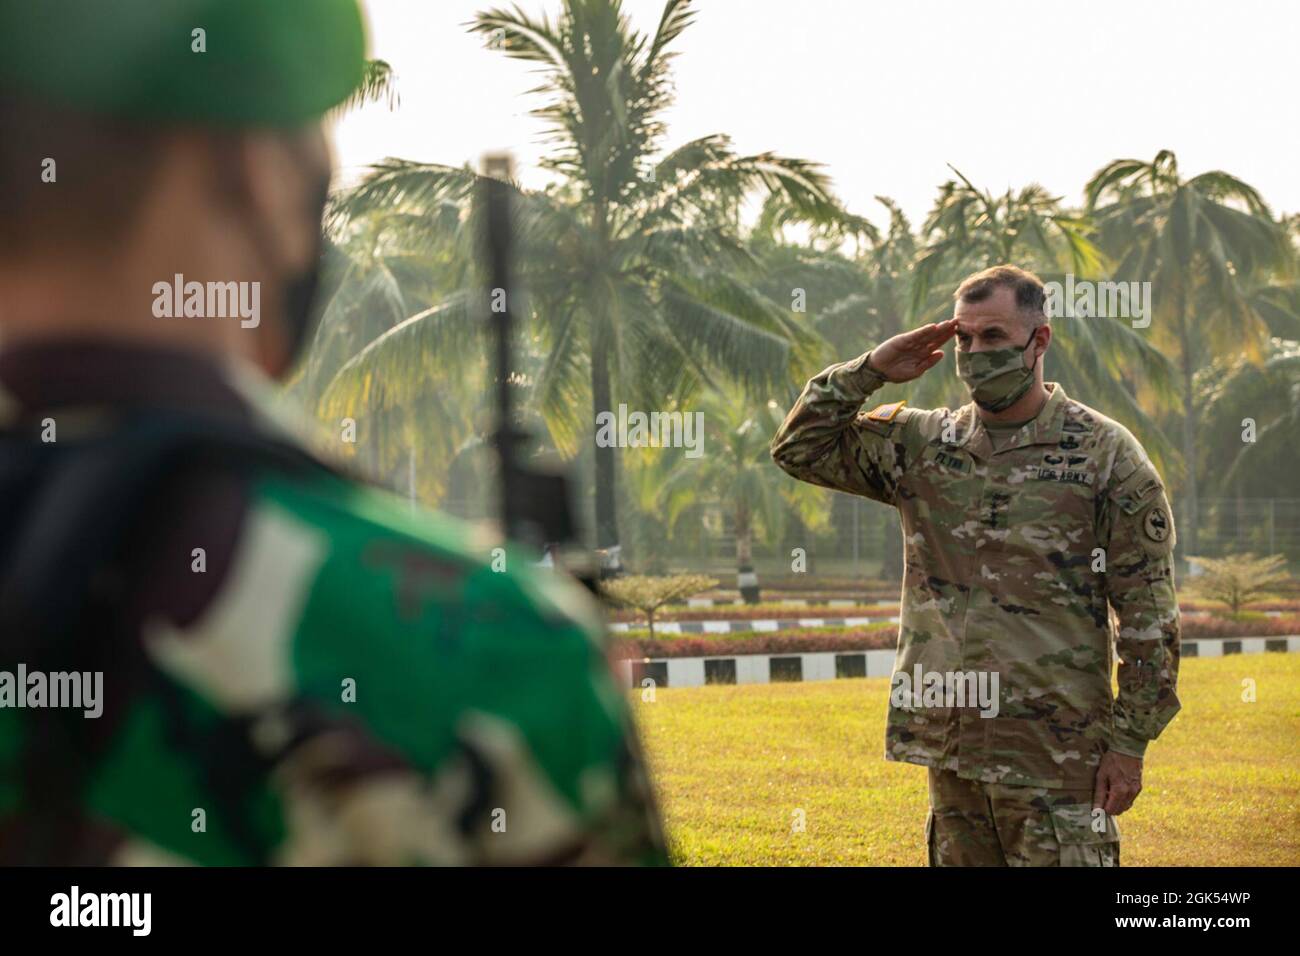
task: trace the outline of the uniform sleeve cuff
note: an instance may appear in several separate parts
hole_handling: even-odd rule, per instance
[[[1144,740],[1138,740],[1130,738],[1120,738],[1112,741],[1110,747],[1112,751],[1140,759],[1143,759],[1149,742]]]
[[[870,351],[840,366],[835,373],[841,385],[846,386],[863,399],[884,385],[886,381],[878,372],[869,365]]]

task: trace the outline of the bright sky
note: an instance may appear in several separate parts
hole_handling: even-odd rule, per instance
[[[1074,203],[1088,177],[1112,158],[1152,158],[1162,147],[1175,150],[1184,176],[1220,167],[1256,186],[1276,211],[1300,212],[1300,50],[1300,4],[1250,0],[733,0],[700,0],[696,23],[676,41],[677,103],[669,114],[668,148],[715,131],[730,134],[741,152],[775,151],[824,163],[849,209],[883,222],[875,194],[894,196],[916,223],[926,214],[951,162],[978,186],[999,191],[1036,181]],[[393,64],[402,103],[397,111],[373,104],[342,119],[335,134],[344,179],[355,179],[365,165],[388,156],[458,165],[499,147],[513,150],[525,184],[540,185],[541,123],[526,115],[541,99],[522,95],[536,83],[535,68],[488,49],[463,26],[476,12],[505,0],[368,0],[373,55]],[[623,0],[636,27],[652,32],[663,6],[661,0]],[[560,0],[520,0],[524,11],[558,13]]]

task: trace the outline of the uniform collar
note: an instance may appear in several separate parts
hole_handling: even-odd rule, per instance
[[[1060,443],[1068,398],[1059,383],[1044,383],[1050,395],[1034,419],[1023,427],[1008,444],[996,453],[1001,453],[1033,445],[1052,445]],[[964,447],[973,455],[985,461],[994,455],[992,442],[988,432],[979,416],[977,407],[971,402],[963,406],[957,413],[957,434],[956,447]]]
[[[6,395],[5,407],[30,412],[99,405],[200,407],[226,413],[238,413],[245,403],[230,386],[217,360],[197,352],[93,340],[41,340],[11,346],[0,351],[0,387]]]
[[[0,428],[48,414],[88,422],[107,420],[105,413],[125,409],[167,409],[238,422],[282,437],[295,432],[293,415],[277,397],[275,387],[254,365],[240,358],[222,358],[193,351],[96,340],[46,340],[19,344],[0,350]]]

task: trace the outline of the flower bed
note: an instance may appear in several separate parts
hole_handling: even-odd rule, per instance
[[[764,602],[756,605],[737,604],[698,608],[675,606],[660,610],[655,617],[656,623],[670,621],[751,620],[786,619],[797,617],[893,617],[898,615],[899,607],[896,602],[883,606],[862,605],[846,606],[811,605],[794,605]],[[619,608],[611,611],[609,619],[616,622],[644,623],[644,615],[632,609]]]
[[[892,624],[851,628],[807,628],[771,633],[766,632],[729,635],[693,635],[651,639],[647,637],[621,637],[615,641],[615,657],[621,659],[732,656],[743,654],[840,652],[895,648],[897,641],[897,629]]]
[[[1300,615],[1300,600],[1273,600],[1254,603],[1242,609],[1246,612],[1259,612],[1278,611],[1290,614]],[[1184,612],[1225,614],[1229,611],[1223,603],[1192,600],[1180,601],[1180,607]]]
[[[1300,635],[1300,613],[1281,617],[1239,621],[1214,617],[1183,620],[1182,633],[1183,639],[1253,637],[1288,635]]]
[[[615,657],[620,659],[731,656],[747,654],[841,652],[894,648],[897,643],[897,626],[885,623],[861,627],[799,628],[775,632],[743,632],[727,635],[665,635],[650,639],[646,630],[618,636],[613,643]],[[1300,615],[1254,621],[1232,621],[1224,619],[1199,619],[1184,621],[1182,629],[1183,640],[1291,635],[1300,634]]]
[[[860,593],[868,591],[892,590],[896,593],[900,585],[898,581],[808,573],[770,574],[759,573],[760,584],[766,589],[795,592],[825,591],[830,592],[851,592]],[[724,581],[723,573],[715,575]]]
[[[798,600],[813,603],[835,600],[848,600],[864,603],[898,600],[901,590],[901,583],[883,588],[866,588],[846,589],[822,588],[801,590],[770,588],[764,585],[761,589],[762,599],[766,602],[773,602],[785,600]],[[712,599],[716,602],[724,602],[731,603],[740,601],[739,593],[734,589],[719,589],[700,593],[695,597]]]

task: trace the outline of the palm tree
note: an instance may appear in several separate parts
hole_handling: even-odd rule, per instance
[[[990,265],[1032,259],[1039,263],[1056,265],[1065,257],[1077,276],[1097,275],[1103,263],[1100,252],[1087,237],[1087,222],[1062,209],[1060,197],[1054,197],[1035,182],[1013,193],[1009,187],[1001,197],[975,187],[960,171],[951,166],[957,178],[941,185],[940,194],[921,232],[930,241],[916,264],[912,311],[920,313],[938,277],[953,260],[982,262]]]
[[[367,60],[365,65],[362,81],[351,95],[334,109],[334,115],[340,115],[372,102],[385,102],[390,110],[394,109],[400,104],[400,97],[396,85],[395,73],[385,60]]]
[[[1221,499],[1218,507],[1211,506],[1200,516],[1203,526],[1217,525],[1239,542],[1250,540],[1250,549],[1274,551],[1276,517],[1273,505],[1266,510],[1250,510],[1247,498],[1267,499],[1277,494],[1279,477],[1300,473],[1300,445],[1295,440],[1300,431],[1300,342],[1275,338],[1267,344],[1264,361],[1258,365],[1242,355],[1224,356],[1196,372],[1197,403],[1201,423],[1198,443],[1200,486],[1205,495]]]
[[[909,306],[916,281],[915,263],[917,254],[917,242],[909,220],[893,199],[878,195],[877,199],[889,213],[889,228],[883,236],[877,236],[866,253],[858,258],[866,272],[868,309],[867,316],[878,330],[876,340],[881,341],[905,330],[909,311]],[[901,518],[891,508],[882,520],[881,536],[881,576],[883,580],[902,581],[904,568]]]
[[[877,243],[880,239],[878,231],[869,223],[850,231],[837,228],[820,230],[813,236],[787,237],[781,228],[769,228],[765,213],[748,235],[748,248],[760,265],[760,276],[756,281],[757,289],[773,301],[784,303],[789,311],[800,313],[805,327],[816,332],[826,343],[818,356],[819,364],[841,359],[852,350],[860,350],[864,334],[870,334],[874,325],[869,280],[860,263],[846,247],[847,241]]]
[[[865,220],[855,219],[828,229],[817,230],[811,238],[792,241],[784,236],[780,223],[765,210],[751,236],[751,247],[762,263],[764,277],[759,287],[774,300],[788,299],[794,290],[805,291],[808,323],[829,345],[823,364],[845,360],[862,352],[870,343],[883,341],[907,327],[917,243],[907,217],[889,197],[876,197],[889,214],[889,227],[884,233]],[[881,529],[882,578],[900,581],[903,572],[901,529],[896,513],[884,514]],[[847,516],[858,504],[845,497],[835,496],[830,507],[845,512],[844,526],[851,524]]]
[[[1257,362],[1262,360],[1270,331],[1255,289],[1261,276],[1291,271],[1295,257],[1284,226],[1274,219],[1265,201],[1253,187],[1226,172],[1212,171],[1183,180],[1174,153],[1164,149],[1150,162],[1127,158],[1111,162],[1092,177],[1086,188],[1088,209],[1097,226],[1100,245],[1116,259],[1115,279],[1152,282],[1153,293],[1153,337],[1177,357],[1182,414],[1181,437],[1184,477],[1181,499],[1184,553],[1197,554],[1197,450],[1200,414],[1195,383],[1196,370],[1217,354],[1242,353]]]
[[[733,523],[738,590],[748,603],[758,603],[761,589],[753,563],[753,545],[758,536],[770,542],[780,540],[792,515],[812,532],[824,528],[829,514],[830,495],[812,485],[788,481],[780,471],[771,467],[770,440],[785,415],[777,401],[755,401],[733,384],[725,383],[700,395],[695,405],[706,422],[701,456],[693,460],[672,449],[639,449],[631,464],[633,471],[646,471],[650,478],[635,484],[649,493],[641,508],[658,515],[672,535],[684,518],[697,515],[703,506],[721,506]]]
[[[311,346],[286,388],[332,432],[347,417],[358,420],[357,444],[342,449],[352,450],[372,475],[395,487],[404,486],[413,501],[423,494],[439,496],[458,455],[475,445],[470,416],[463,414],[463,402],[454,391],[466,381],[449,382],[444,363],[429,363],[427,355],[383,378],[358,372],[361,358],[413,315],[434,303],[446,307],[465,278],[467,248],[458,228],[467,204],[448,200],[435,209],[432,230],[427,209],[417,219],[398,206],[349,217],[339,213],[337,194],[326,216],[327,234],[320,293],[321,311]],[[372,102],[383,102],[392,111],[399,103],[395,73],[386,61],[370,60],[356,93],[335,109],[338,115]],[[447,361],[467,357],[462,353],[443,352]]]
[[[843,216],[823,174],[812,163],[767,153],[739,156],[723,134],[705,136],[662,155],[663,113],[671,101],[670,48],[694,18],[690,0],[668,0],[652,37],[632,29],[618,0],[565,0],[558,20],[497,9],[478,14],[469,26],[509,56],[538,64],[544,79],[534,92],[546,97],[534,114],[545,122],[554,148],[541,164],[558,178],[547,190],[514,189],[520,259],[517,272],[528,301],[524,311],[534,328],[525,346],[543,361],[526,383],[558,449],[572,455],[584,433],[593,447],[596,545],[616,552],[620,540],[615,505],[615,449],[596,445],[595,415],[625,401],[646,408],[680,407],[724,369],[757,391],[810,369],[817,342],[788,312],[755,289],[756,262],[738,237],[740,204],[756,190],[776,197],[788,219],[830,224]],[[399,206],[413,214],[471,194],[475,173],[442,165],[391,160],[379,165],[340,205],[341,216],[360,215],[377,208]],[[446,340],[449,325],[464,339],[474,311],[455,309],[412,318],[354,366],[352,375],[372,374],[400,356],[427,352]],[[473,215],[461,224],[474,234]]]
[[[315,407],[326,384],[342,362],[379,333],[372,326],[376,316],[390,316],[389,325],[409,314],[406,289],[392,268],[379,261],[383,255],[379,244],[378,215],[352,230],[353,236],[330,235],[329,222],[337,217],[327,210],[327,237],[321,261],[322,284],[317,292],[321,317],[314,331],[313,343],[287,384],[287,391],[304,400],[308,407]],[[375,59],[366,61],[362,80],[352,95],[333,109],[335,118],[371,102],[386,102],[391,111],[399,103],[395,73],[386,61]]]

